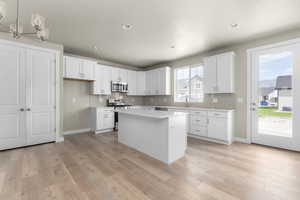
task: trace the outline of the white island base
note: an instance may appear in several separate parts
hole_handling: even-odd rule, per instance
[[[137,150],[163,162],[169,165],[179,159],[184,157],[187,144],[187,117],[186,113],[161,111],[151,111],[126,110],[122,111],[118,111],[119,115],[119,123],[118,140],[119,142]]]

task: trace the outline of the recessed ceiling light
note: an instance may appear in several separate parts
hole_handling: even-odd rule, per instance
[[[124,30],[130,30],[132,27],[132,25],[130,24],[123,24],[122,27]]]
[[[232,23],[231,26],[232,28],[236,28],[240,25],[236,23]]]

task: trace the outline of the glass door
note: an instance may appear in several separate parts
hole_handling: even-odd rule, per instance
[[[295,130],[295,113],[298,112],[295,102],[298,97],[295,98],[295,94],[299,90],[295,88],[295,81],[298,80],[296,73],[299,74],[296,66],[300,67],[299,62],[300,53],[299,49],[299,45],[290,45],[282,46],[281,46],[258,50],[253,52],[251,55],[251,91],[251,142],[266,145],[276,147],[296,150],[299,146],[299,136]]]

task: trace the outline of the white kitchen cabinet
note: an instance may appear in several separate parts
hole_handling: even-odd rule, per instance
[[[111,81],[117,82],[115,81],[120,81],[121,78],[120,77],[119,69],[114,67],[113,66],[111,70],[112,72]]]
[[[142,71],[137,71],[136,74],[136,95],[141,96],[147,95],[146,94],[146,72]]]
[[[157,71],[157,83],[158,95],[171,95],[171,71],[170,67],[162,67],[164,68],[159,68]]]
[[[112,69],[111,67],[102,65],[97,65],[95,69],[95,77],[96,77],[94,82],[92,82],[91,88],[92,92],[90,92],[94,95],[110,95],[111,93],[111,85]]]
[[[212,93],[216,93],[217,91],[217,57],[215,56],[211,57],[209,57],[204,59],[204,92],[208,94]]]
[[[119,69],[119,71],[120,81],[123,82],[128,83],[128,71],[130,70],[123,69]]]
[[[56,52],[45,49],[36,49],[33,47],[24,47],[24,45],[19,47],[17,43],[12,44],[1,42],[0,47],[0,104],[0,150],[55,141],[56,131],[56,98]]]
[[[93,107],[95,108],[91,108],[91,114],[92,128],[93,132],[97,133],[101,133],[108,132],[112,131],[114,127],[114,112],[113,108],[101,107]]]
[[[127,82],[128,80],[128,71],[130,70],[118,68],[114,67],[112,67],[112,81],[119,82],[117,81],[123,82]]]
[[[208,133],[208,137],[210,138],[219,140],[224,141],[232,141],[232,134],[228,134],[231,133],[232,133],[232,116],[227,113],[221,112],[209,112],[208,117],[208,127],[207,125]]]
[[[91,81],[95,80],[95,68],[96,62],[79,58],[77,58],[69,56],[64,56],[64,78],[72,79],[76,79],[83,80]]]
[[[204,92],[207,94],[228,93],[234,93],[234,74],[235,56],[234,52],[230,52],[222,54],[205,58],[204,59]]]
[[[233,120],[234,110],[221,110],[216,109],[182,108],[176,108],[172,107],[167,109],[170,111],[174,111],[183,112],[189,113],[189,121],[188,136],[194,137],[206,140],[218,142],[222,143],[231,144],[233,139]]]
[[[136,71],[128,70],[128,83],[127,81],[128,85],[128,95],[131,96],[137,95],[137,73]]]
[[[171,95],[171,72],[170,67],[162,67],[164,68],[160,68],[152,70],[146,71],[146,95],[156,96],[159,95]]]
[[[146,96],[147,96],[151,95],[152,91],[152,75],[151,71],[146,71]]]

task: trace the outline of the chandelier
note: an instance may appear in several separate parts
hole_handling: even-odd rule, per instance
[[[19,12],[20,8],[19,7],[19,0],[17,0],[17,16],[15,24],[10,24],[9,26],[5,27],[5,26],[1,24],[1,23],[6,16],[6,3],[0,0],[0,28],[4,26],[7,30],[2,30],[0,29],[0,32],[12,33],[13,38],[18,39],[23,36],[26,35],[35,35],[42,41],[44,41],[48,39],[49,35],[49,29],[45,27],[45,18],[42,16],[38,14],[32,14],[31,20],[31,24],[34,30],[33,32],[25,33],[23,31],[23,27],[20,23],[20,19]]]

